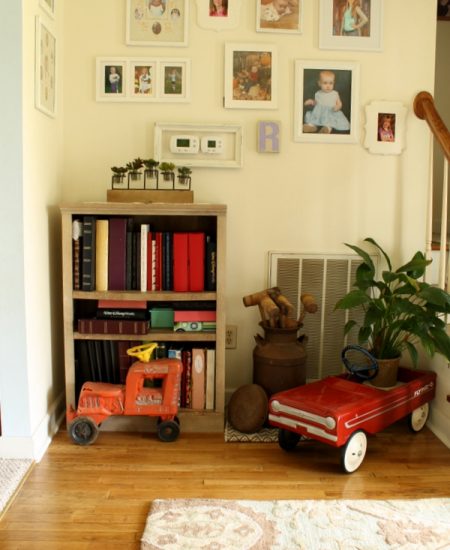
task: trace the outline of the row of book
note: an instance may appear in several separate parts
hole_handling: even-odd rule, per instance
[[[145,223],[136,224],[133,218],[114,217],[104,218],[88,215],[78,219],[74,219],[72,231],[73,243],[73,290],[93,291],[122,290],[196,292],[216,290],[216,244],[214,238],[204,232],[160,231],[152,231],[151,224]]]
[[[193,347],[161,343],[157,349],[155,358],[167,357],[181,359],[183,367],[180,396],[180,408],[203,409],[213,410],[215,399],[215,348]],[[83,383],[88,381],[118,384],[125,384],[129,367],[137,360],[127,354],[127,349],[143,343],[141,342],[119,340],[77,340],[75,348],[76,358],[76,393],[79,394]]]

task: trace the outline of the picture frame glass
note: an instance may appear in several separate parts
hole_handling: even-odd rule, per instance
[[[296,60],[295,65],[295,106],[294,137],[295,141],[350,143],[357,142],[358,122],[359,64],[352,62],[306,61]]]
[[[365,111],[366,115],[365,134],[364,146],[373,154],[394,155],[400,154],[405,147],[405,125],[407,108],[400,102],[375,101],[366,106]]]
[[[155,62],[136,61],[138,62],[131,62],[132,89],[130,95],[136,98],[141,98],[144,100],[151,98],[155,98],[156,93],[155,92],[158,81],[157,71]]]
[[[243,2],[243,0],[196,0],[197,16],[197,23],[199,27],[216,31],[229,30],[238,27],[240,20],[240,13]]]
[[[188,0],[127,0],[126,37],[126,43],[130,45],[140,45],[157,46],[161,45],[170,46],[187,46],[188,38],[189,5]]]
[[[256,0],[256,30],[260,32],[289,33],[302,33],[303,7],[303,0]]]
[[[35,31],[36,35],[35,40],[35,53],[36,57],[35,68],[35,104],[36,108],[48,115],[54,117],[56,113],[56,38],[51,31],[43,22],[38,15],[35,22]]]
[[[277,107],[277,88],[276,84],[277,58],[276,49],[272,46],[241,44],[227,44],[225,48],[225,75],[224,79],[225,89],[225,108],[249,108],[272,109]]]
[[[320,0],[319,48],[324,49],[343,50],[382,51],[382,22],[383,0]]]

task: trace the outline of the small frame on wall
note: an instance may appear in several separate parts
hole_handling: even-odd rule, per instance
[[[47,26],[46,26],[38,15],[36,21],[35,65],[35,107],[47,115],[53,117],[56,115],[56,38]]]
[[[190,98],[190,60],[174,58],[96,58],[96,101],[133,102],[188,102]]]
[[[399,155],[405,147],[405,123],[407,108],[400,102],[375,101],[366,106],[365,113],[366,111],[365,140],[364,145],[371,153],[389,155]]]
[[[275,47],[271,45],[251,44],[225,44],[224,106],[228,108],[257,109],[277,109],[277,53]]]
[[[188,42],[189,4],[188,0],[127,0],[126,5],[126,42],[128,45],[151,46],[187,46]]]
[[[39,0],[39,4],[47,14],[51,16],[53,19],[55,16],[55,1],[57,0]]]
[[[197,24],[202,28],[218,31],[234,29],[239,26],[240,18],[240,13],[243,0],[196,0],[197,10]]]
[[[320,14],[319,45],[321,49],[344,50],[382,51],[382,24],[383,0],[320,0]]]
[[[260,32],[284,33],[295,34],[302,33],[303,9],[303,0],[256,0],[256,30]]]
[[[294,125],[294,140],[300,142],[355,143],[358,139],[359,103],[358,99],[359,89],[359,64],[353,62],[309,61],[295,60],[295,102]]]

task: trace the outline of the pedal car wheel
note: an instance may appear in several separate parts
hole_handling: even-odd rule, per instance
[[[68,428],[69,434],[74,443],[81,445],[87,445],[92,444],[96,440],[98,436],[99,430],[96,424],[90,418],[86,417],[78,417],[70,424]]]
[[[424,427],[427,421],[429,414],[429,403],[426,403],[421,406],[417,408],[409,415],[408,419],[408,423],[411,430],[415,433],[421,431]]]
[[[160,423],[157,427],[157,434],[160,440],[164,442],[171,442],[175,441],[178,437],[180,432],[180,428],[178,423],[172,420],[167,420],[169,421],[164,421]]]
[[[278,435],[278,441],[279,445],[283,450],[288,451],[292,451],[296,446],[300,439],[300,435],[294,432],[284,429],[280,428]]]
[[[361,430],[360,430],[353,433],[341,450],[341,465],[346,473],[351,473],[357,470],[364,460],[367,448],[367,435]]]

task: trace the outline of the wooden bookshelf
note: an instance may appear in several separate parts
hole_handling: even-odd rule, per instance
[[[224,426],[225,374],[225,262],[226,240],[226,206],[209,204],[145,203],[92,202],[60,205],[62,221],[63,298],[66,401],[67,406],[76,404],[76,363],[75,341],[80,340],[137,340],[169,342],[204,343],[215,348],[215,410],[180,409],[179,416],[182,432],[213,432],[222,431]],[[85,291],[73,289],[73,256],[72,221],[86,215],[91,215],[97,218],[124,217],[134,218],[137,223],[149,223],[153,229],[169,231],[201,231],[212,233],[215,237],[217,245],[216,291],[196,292],[152,291],[141,292],[133,290],[115,291]],[[204,301],[215,302],[216,312],[216,332],[175,332],[168,329],[151,329],[147,335],[81,334],[76,331],[76,309],[85,301],[96,301],[101,299],[126,300],[145,300],[151,303],[193,301],[200,302]],[[101,429],[110,430],[134,429],[145,430],[153,424],[143,417],[114,417],[105,421]]]

